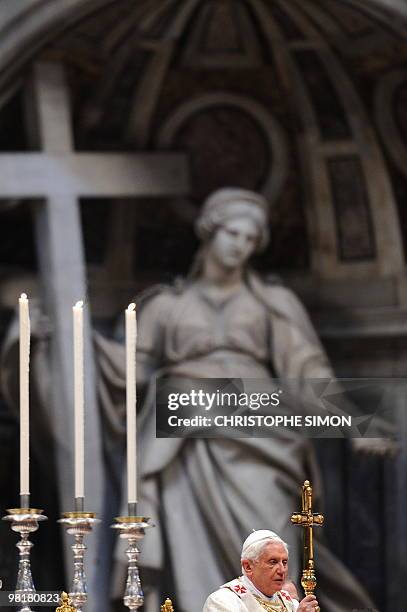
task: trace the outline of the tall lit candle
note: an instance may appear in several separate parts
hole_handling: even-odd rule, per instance
[[[136,480],[137,476],[136,453],[136,345],[137,333],[136,306],[132,302],[125,311],[126,341],[126,404],[127,426],[127,469],[128,491],[128,505],[137,503],[137,485]]]
[[[78,301],[73,308],[73,330],[74,352],[74,412],[75,434],[75,499],[84,498],[84,373],[83,350],[83,301]]]
[[[30,331],[29,304],[27,295],[23,293],[19,299],[19,336],[20,400],[20,496],[29,496],[30,492],[29,487],[29,365],[30,343]]]

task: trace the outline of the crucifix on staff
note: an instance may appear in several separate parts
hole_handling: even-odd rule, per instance
[[[324,517],[322,514],[313,512],[312,501],[312,487],[309,481],[305,480],[302,489],[302,508],[301,512],[292,514],[291,518],[291,522],[304,528],[304,546],[303,569],[301,583],[306,595],[314,594],[317,584],[315,570],[313,544],[313,527],[322,525],[324,521]]]

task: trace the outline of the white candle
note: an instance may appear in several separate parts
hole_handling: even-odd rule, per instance
[[[27,295],[23,293],[19,299],[19,352],[20,384],[20,495],[29,495],[30,492],[29,487],[29,370],[30,336],[29,301],[28,303]]]
[[[75,434],[75,498],[84,498],[84,374],[83,351],[83,301],[78,301],[73,308],[73,331],[74,353],[74,412]]]
[[[137,489],[136,442],[136,350],[137,326],[135,304],[131,303],[125,312],[126,334],[126,405],[127,427],[127,469],[128,491],[128,503],[137,503]]]

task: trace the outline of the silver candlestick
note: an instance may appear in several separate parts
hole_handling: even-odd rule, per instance
[[[20,540],[16,545],[19,551],[19,560],[17,581],[15,593],[21,596],[22,606],[19,612],[32,612],[27,603],[29,594],[35,593],[35,589],[31,571],[30,554],[33,543],[28,539],[30,534],[36,531],[39,527],[38,523],[48,519],[42,513],[43,511],[39,509],[27,508],[15,508],[6,510],[9,514],[2,519],[11,522],[11,529],[20,534]]]
[[[67,512],[62,514],[63,518],[58,521],[66,527],[67,533],[74,536],[75,540],[71,547],[73,552],[74,560],[74,571],[72,585],[69,596],[77,612],[82,612],[83,607],[87,601],[87,584],[84,563],[84,556],[87,548],[83,541],[85,536],[92,532],[93,526],[101,522],[97,519],[95,513],[87,512]]]
[[[139,576],[138,563],[139,551],[136,543],[144,537],[146,529],[155,526],[150,523],[149,517],[131,516],[122,516],[115,519],[116,523],[111,526],[119,531],[119,537],[128,540],[128,546],[125,552],[128,559],[128,569],[126,585],[123,600],[125,606],[128,607],[130,612],[134,612],[143,605],[144,597]]]

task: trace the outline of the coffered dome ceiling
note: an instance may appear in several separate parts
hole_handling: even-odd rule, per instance
[[[273,241],[261,264],[264,268],[306,270],[322,278],[399,278],[404,274],[407,219],[405,203],[407,191],[407,22],[385,3],[354,0],[197,0],[119,1],[93,3],[92,11],[76,21],[72,12],[68,28],[57,22],[42,34],[42,49],[38,40],[31,39],[36,58],[62,61],[66,67],[71,90],[76,148],[84,150],[179,150],[188,152],[191,175],[191,194],[180,213],[189,219],[201,199],[215,187],[232,184],[262,190],[269,199]],[[11,116],[4,101],[2,120],[10,126]],[[24,139],[16,128],[13,139]],[[16,69],[10,82],[16,83]]]

